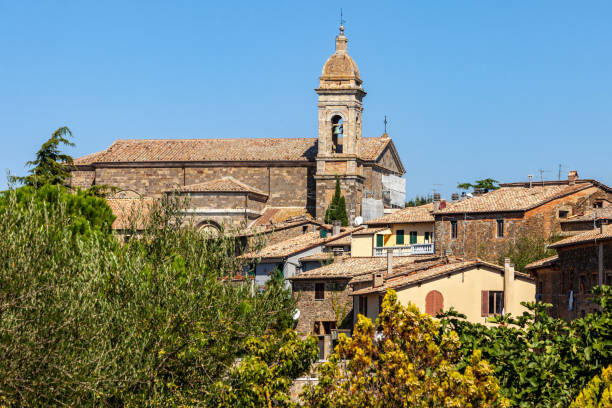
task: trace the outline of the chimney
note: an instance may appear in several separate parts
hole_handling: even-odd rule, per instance
[[[384,281],[382,272],[377,272],[373,274],[373,287],[378,287],[382,286]]]
[[[388,275],[392,274],[393,268],[393,249],[387,249],[387,275]]]
[[[575,170],[571,170],[568,174],[568,179],[569,185],[575,185],[575,183],[578,178],[578,172]]]
[[[512,313],[513,295],[514,277],[515,273],[514,266],[510,261],[510,258],[506,257],[504,261],[504,313]]]
[[[434,193],[433,196],[433,203],[434,211],[436,211],[440,209],[440,193]]]
[[[452,202],[455,202],[459,200],[459,194],[457,193],[453,193],[452,196]]]
[[[332,232],[332,236],[335,236],[339,234],[340,232],[340,221],[338,220],[334,220],[333,223]]]

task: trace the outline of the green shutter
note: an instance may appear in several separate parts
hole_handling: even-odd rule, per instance
[[[410,244],[416,244],[417,242],[417,232],[415,231],[411,231],[410,234]]]
[[[397,230],[396,233],[396,244],[399,245],[403,245],[404,243],[404,230]]]
[[[383,247],[384,245],[383,235],[377,235],[376,238],[376,246],[379,247]]]
[[[321,229],[320,232],[320,237],[322,238],[326,238],[327,236],[327,230],[323,229]]]

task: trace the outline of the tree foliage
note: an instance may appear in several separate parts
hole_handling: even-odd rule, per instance
[[[480,189],[486,193],[492,190],[495,190],[499,188],[498,181],[494,179],[490,178],[485,178],[487,179],[477,180],[473,183],[465,182],[467,183],[461,183],[457,185],[457,188],[464,190],[471,190]]]
[[[424,197],[426,196],[422,196],[416,195],[415,198],[405,203],[405,207],[415,207],[427,204],[433,201],[433,198],[430,196]]]
[[[421,314],[415,306],[404,307],[398,303],[396,293],[390,289],[383,302],[383,310],[376,322],[381,330],[377,333],[370,319],[360,315],[352,338],[341,335],[338,346],[327,362],[318,367],[319,381],[317,385],[305,390],[303,397],[307,405],[313,407],[430,407],[435,406],[458,407],[491,407],[506,406],[506,401],[499,397],[499,388],[490,364],[481,359],[480,351],[471,352],[467,366],[461,372],[457,366],[460,361],[458,336],[453,332],[445,332],[439,338],[439,344],[434,341],[438,335],[438,323],[426,314]]]
[[[313,336],[301,341],[295,331],[288,329],[281,335],[270,333],[260,337],[248,338],[246,347],[248,354],[229,372],[229,378],[216,384],[217,389],[214,405],[221,407],[297,407],[296,403],[291,401],[289,391],[294,380],[309,371],[313,362],[318,358],[318,350],[317,341]]]
[[[340,182],[338,178],[336,178],[335,192],[329,205],[326,211],[324,221],[329,224],[336,220],[340,222],[342,226],[348,226],[348,218],[346,208],[345,198],[341,195]]]
[[[0,356],[0,402],[16,406],[207,406],[212,397],[213,384],[223,378],[238,358],[247,351],[246,337],[262,335],[268,330],[284,331],[294,310],[288,291],[278,285],[270,285],[261,293],[253,291],[249,282],[230,282],[232,272],[242,269],[242,261],[234,256],[236,241],[224,235],[211,237],[190,226],[177,210],[184,207],[171,198],[151,209],[148,223],[139,236],[121,246],[114,235],[90,226],[91,234],[75,233],[68,195],[59,194],[56,206],[32,197],[29,205],[20,205],[17,191],[8,191],[0,220]]]
[[[26,162],[26,166],[33,166],[29,171],[29,175],[24,177],[14,176],[9,177],[10,182],[22,183],[29,186],[38,186],[47,184],[56,185],[64,185],[69,175],[69,169],[73,162],[73,157],[60,151],[60,145],[71,146],[75,146],[69,139],[73,135],[68,127],[59,127],[41,147],[36,154],[35,160]]]
[[[612,364],[606,368],[603,369],[600,376],[595,376],[587,385],[576,399],[570,406],[570,408],[608,408],[612,407]]]
[[[452,310],[440,316],[442,320],[441,333],[455,332],[459,334],[464,364],[468,364],[473,350],[481,350],[483,358],[492,363],[501,388],[501,394],[510,399],[512,407],[567,407],[587,382],[612,362],[612,293],[609,286],[594,287],[595,300],[602,309],[570,323],[552,317],[545,311],[550,305],[539,303],[523,303],[530,310],[517,318],[507,315],[494,320],[499,324],[492,327],[467,322],[464,316]]]
[[[556,254],[556,250],[547,248],[552,239],[545,239],[544,237],[532,234],[521,233],[513,240],[508,242],[505,249],[502,254],[498,257],[497,261],[500,265],[504,263],[504,258],[509,257],[511,261],[515,266],[518,271],[524,271],[525,266],[532,262],[552,256]]]

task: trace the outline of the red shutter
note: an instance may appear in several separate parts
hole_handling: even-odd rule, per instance
[[[489,304],[489,291],[481,291],[481,316],[485,317],[488,316]]]
[[[426,303],[425,308],[425,312],[431,316],[436,316],[443,308],[443,298],[442,294],[438,291],[433,290],[429,292],[426,296],[425,303]]]

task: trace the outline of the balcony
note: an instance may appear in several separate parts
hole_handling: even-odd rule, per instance
[[[374,247],[374,256],[386,256],[387,250],[393,250],[393,256],[404,256],[425,255],[434,253],[434,243],[426,243],[424,244],[413,244],[408,246],[378,247]]]

